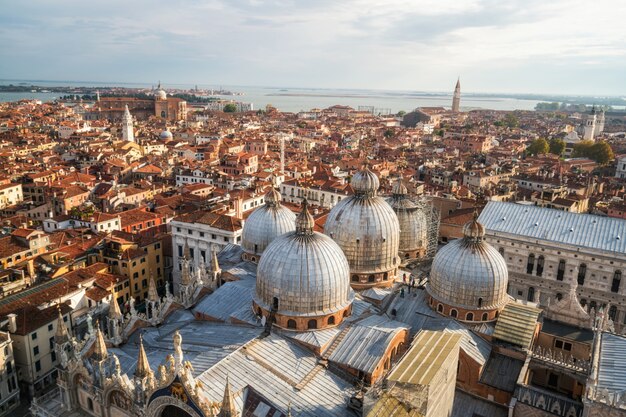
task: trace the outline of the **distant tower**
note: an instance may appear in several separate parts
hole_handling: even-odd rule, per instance
[[[280,174],[282,175],[284,174],[285,152],[285,139],[284,135],[281,135],[280,140]]]
[[[96,101],[99,102],[100,100],[100,94],[98,90],[96,92]]]
[[[459,112],[460,108],[461,91],[460,86],[460,78],[458,78],[457,81],[454,92],[453,96],[452,107],[452,112],[456,113]]]
[[[591,111],[589,115],[586,115],[583,127],[583,140],[594,140],[594,136],[596,128],[596,113],[595,106],[593,106]]]
[[[598,113],[595,131],[596,136],[604,131],[605,121],[605,111],[601,109],[599,113]]]
[[[126,141],[135,142],[134,134],[133,121],[132,114],[131,116],[128,106],[126,104],[124,114],[122,120],[122,129],[123,139]]]

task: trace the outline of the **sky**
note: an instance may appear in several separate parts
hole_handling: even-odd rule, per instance
[[[0,79],[84,81],[179,84],[381,89],[423,91],[449,91],[460,75],[464,92],[606,95],[626,95],[626,0],[308,0],[276,1],[246,0],[56,0],[0,1]]]

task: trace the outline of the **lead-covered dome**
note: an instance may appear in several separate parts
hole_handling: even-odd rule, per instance
[[[398,255],[400,228],[397,216],[391,207],[383,198],[376,195],[379,184],[378,177],[366,167],[354,175],[351,184],[355,194],[342,200],[330,211],[325,224],[325,234],[329,236],[340,246],[349,262],[352,286],[356,289],[361,289],[377,286],[391,286],[400,262]]]
[[[474,219],[465,225],[463,238],[452,241],[437,253],[432,263],[427,290],[431,298],[431,306],[441,313],[466,321],[491,321],[497,317],[497,312],[505,306],[509,299],[507,294],[508,272],[506,262],[499,252],[484,240],[484,226],[478,222],[476,212]]]
[[[268,193],[264,197],[265,204],[253,211],[244,224],[242,236],[242,245],[244,252],[244,259],[257,262],[268,245],[277,237],[285,233],[290,232],[295,230],[295,222],[296,216],[291,210],[281,205],[281,195],[272,187]]]
[[[349,313],[354,296],[349,284],[349,265],[339,246],[330,238],[320,233],[313,231],[314,221],[308,210],[305,199],[302,211],[296,220],[296,230],[278,237],[266,247],[257,269],[256,291],[253,301],[255,309],[258,313],[267,317],[273,309],[277,326],[289,329],[304,330],[323,328],[339,324]]]
[[[426,250],[428,237],[428,222],[425,214],[420,206],[409,198],[407,188],[402,184],[402,180],[398,179],[392,190],[392,196],[387,199],[387,201],[397,215],[400,229],[399,254],[402,260],[416,259],[424,256]]]

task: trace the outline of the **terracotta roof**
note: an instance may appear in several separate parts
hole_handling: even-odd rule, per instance
[[[198,211],[181,215],[172,220],[187,223],[195,223],[204,224],[219,229],[232,232],[240,230],[243,228],[243,223],[241,219],[231,216],[204,211]]]

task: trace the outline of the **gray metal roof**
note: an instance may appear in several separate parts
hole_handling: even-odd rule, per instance
[[[474,396],[457,389],[455,392],[453,407],[451,417],[468,417],[472,416],[485,417],[508,417],[508,408],[504,406]]]
[[[382,359],[391,341],[397,333],[409,327],[399,322],[391,320],[383,316],[374,315],[355,323],[350,327],[338,346],[332,353],[329,358],[330,361],[369,373],[373,372]]]
[[[520,238],[527,238],[555,242],[573,246],[620,253],[623,255],[626,251],[626,220],[586,214],[580,214],[521,204],[501,202],[489,202],[481,213],[479,220],[487,230],[488,235],[503,233],[516,235]]]
[[[597,387],[603,389],[607,389],[611,391],[622,391],[626,386],[626,337],[604,332],[602,336],[599,364],[598,379]]]
[[[255,281],[250,279],[235,281],[225,283],[213,293],[203,298],[193,310],[195,313],[199,313],[212,318],[226,322],[234,315],[244,308],[252,309],[252,298],[255,288]]]
[[[203,394],[210,401],[222,401],[223,391],[227,375],[240,410],[241,408],[243,389],[249,385],[284,411],[290,403],[293,415],[305,417],[320,417],[344,415],[351,415],[346,408],[347,401],[354,391],[350,384],[318,365],[314,356],[304,348],[278,335],[273,334],[267,338],[254,340],[226,357],[197,378],[203,383]],[[312,378],[297,390],[295,386],[303,381],[309,374]]]

